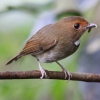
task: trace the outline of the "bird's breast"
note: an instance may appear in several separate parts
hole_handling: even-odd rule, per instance
[[[64,46],[59,46],[62,44],[58,44],[53,48],[47,51],[45,51],[42,53],[35,56],[40,62],[46,62],[47,63],[57,61],[65,58],[71,55],[72,54],[78,49],[79,45],[77,46],[73,43],[71,43],[67,45],[63,44],[62,45]]]

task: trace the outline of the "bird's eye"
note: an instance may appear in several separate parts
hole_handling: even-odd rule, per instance
[[[77,23],[75,25],[74,23],[74,28],[77,29],[81,26],[79,25],[81,24]]]

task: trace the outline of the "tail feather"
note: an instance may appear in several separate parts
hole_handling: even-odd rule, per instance
[[[6,63],[6,65],[7,65],[13,62],[14,61],[16,61],[22,56],[18,55],[16,56]]]

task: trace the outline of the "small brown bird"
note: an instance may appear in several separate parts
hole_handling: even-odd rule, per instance
[[[80,44],[80,38],[87,29],[89,33],[93,27],[97,27],[97,25],[92,23],[90,23],[81,17],[77,16],[71,16],[73,17],[68,17],[61,20],[53,24],[50,24],[45,26],[41,29],[34,35],[28,40],[25,46],[21,52],[7,63],[6,65],[10,64],[11,63],[15,60],[15,61],[22,57],[22,56],[29,55],[29,54],[35,57],[37,57],[36,58],[38,62],[39,68],[41,72],[42,76],[39,78],[47,77],[47,75],[44,69],[41,67],[40,62],[50,63],[51,62],[56,62],[62,69],[62,70],[65,74],[65,78],[66,78],[68,74],[68,77],[70,80],[71,74],[57,61],[63,59],[69,56],[75,52],[78,48]]]

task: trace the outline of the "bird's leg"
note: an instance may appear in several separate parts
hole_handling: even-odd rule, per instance
[[[39,60],[38,62],[39,68],[41,72],[42,76],[41,75],[40,79],[43,79],[43,77],[47,78],[48,77],[45,71],[40,64]]]
[[[60,63],[56,61],[56,62],[61,68],[65,75],[65,79],[66,79],[68,75],[68,79],[69,81],[72,76],[72,74],[63,67]]]

